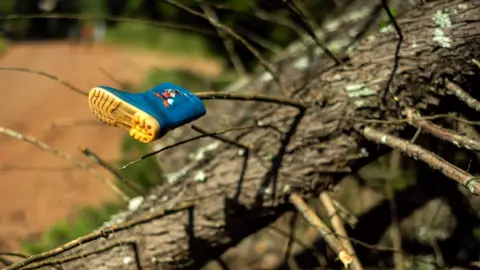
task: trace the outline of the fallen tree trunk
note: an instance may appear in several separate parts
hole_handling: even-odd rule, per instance
[[[291,207],[285,197],[292,191],[315,194],[334,185],[338,177],[350,173],[388,149],[366,139],[363,132],[366,126],[371,140],[375,137],[370,131],[375,130],[405,138],[411,136],[407,121],[397,121],[406,117],[406,110],[411,109],[430,115],[447,112],[439,103],[450,98],[445,87],[445,79],[451,80],[470,92],[478,81],[479,68],[471,60],[480,58],[480,0],[458,1],[439,0],[413,10],[398,21],[404,37],[399,56],[398,67],[389,90],[387,86],[394,63],[398,36],[392,26],[361,42],[342,66],[334,66],[333,61],[315,57],[294,60],[309,64],[295,65],[287,61],[277,66],[278,75],[291,97],[305,105],[305,110],[292,107],[266,104],[255,105],[255,111],[243,123],[247,128],[216,137],[222,144],[210,155],[202,160],[174,184],[156,189],[139,207],[124,218],[130,220],[151,214],[140,223],[127,226],[119,231],[103,231],[97,235],[104,237],[89,243],[78,243],[61,256],[75,256],[68,259],[46,261],[69,269],[197,269],[246,237],[270,223]],[[278,85],[269,76],[264,76],[259,83],[251,84],[244,92],[275,92],[281,95]],[[154,218],[157,211],[184,205],[181,210]],[[371,121],[360,121],[367,118]]]

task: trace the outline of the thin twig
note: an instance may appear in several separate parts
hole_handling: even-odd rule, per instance
[[[7,259],[2,257],[1,255],[0,257],[0,263],[6,266],[13,264],[13,262]]]
[[[29,256],[20,253],[12,252],[0,252],[0,256],[6,256],[17,257],[22,258],[26,258]]]
[[[246,75],[246,71],[242,61],[241,60],[235,51],[234,44],[230,37],[228,35],[224,30],[218,29],[217,28],[217,32],[224,44],[227,52],[234,67],[236,71],[238,76],[242,77]],[[206,16],[210,17],[211,19],[212,20],[217,21],[219,20],[213,9],[208,5],[201,2],[200,6],[204,12]]]
[[[351,237],[347,237],[348,240],[358,245],[360,245],[366,248],[377,251],[382,251],[396,253],[402,253],[406,255],[410,255],[401,250],[397,250],[391,247],[369,244],[360,240]],[[282,234],[286,237],[288,237],[288,232],[286,232],[280,228],[271,225],[268,227]],[[421,263],[436,266],[438,269],[438,267],[437,263],[425,260],[414,259],[414,261]],[[304,243],[300,242],[298,242],[302,247],[308,249],[308,245]],[[339,235],[334,232],[331,233],[336,236],[338,238],[346,238],[343,236]]]
[[[342,245],[336,237],[328,227],[315,213],[304,201],[301,196],[296,193],[292,193],[289,198],[289,200],[295,207],[304,217],[320,234],[325,240],[332,249],[338,256],[346,268],[352,263],[352,257],[348,253],[348,252]]]
[[[348,238],[348,236],[343,223],[337,212],[337,211],[329,194],[325,191],[320,194],[319,197],[323,205],[327,211],[328,216],[331,218],[331,222],[332,226],[336,233],[336,235],[343,236],[338,238],[341,243],[343,247],[345,247],[347,251],[352,258],[352,269],[362,270],[363,268],[357,256],[353,247]]]
[[[10,67],[0,66],[0,70],[7,71],[17,71],[22,72],[39,75],[48,78],[57,82],[67,87],[73,91],[79,94],[86,96],[88,96],[88,93],[74,86],[68,82],[52,74],[45,72],[26,68],[16,67]]]
[[[431,122],[421,119],[419,115],[413,114],[412,117],[412,122],[417,128],[421,128],[423,131],[431,134],[438,138],[449,142],[459,147],[462,147],[470,150],[480,151],[480,142],[474,139],[469,138],[463,135],[458,134],[452,130],[445,129]]]
[[[291,106],[295,107],[299,109],[303,110],[307,108],[304,104],[289,99],[285,99],[281,98],[268,96],[264,95],[252,94],[228,93],[224,92],[199,92],[194,94],[203,100],[220,99],[230,100],[253,101],[272,103]]]
[[[398,68],[399,62],[399,54],[402,43],[404,38],[401,29],[393,15],[388,5],[387,0],[381,0],[382,4],[383,7],[388,16],[396,31],[398,35],[398,41],[396,45],[394,56],[394,63],[393,68],[386,85],[385,91],[384,91],[382,99],[385,98],[386,93],[390,93],[395,101],[398,101],[398,97],[393,93],[391,93],[391,89],[390,88]]]
[[[145,191],[142,190],[136,183],[129,180],[124,177],[111,165],[96,154],[87,148],[83,147],[79,148],[83,154],[92,160],[100,166],[104,168],[117,178],[118,180],[122,182],[129,188],[138,194],[144,196],[146,195]]]
[[[337,201],[332,198],[332,202],[337,212],[341,217],[343,219],[350,225],[353,229],[358,222],[358,218],[347,209],[341,204]]]
[[[480,61],[477,60],[477,59],[473,59],[471,60],[473,64],[474,63],[480,70]]]
[[[162,210],[156,213],[146,215],[140,218],[110,226],[106,228],[81,237],[67,243],[54,249],[35,255],[29,257],[23,261],[16,263],[5,268],[4,270],[11,270],[18,269],[39,261],[56,256],[69,250],[100,238],[106,238],[110,235],[117,232],[135,227],[135,226],[150,222],[156,219],[162,218],[169,215],[190,209],[195,206],[193,203],[185,203],[175,208]]]
[[[109,186],[116,194],[120,196],[123,200],[128,201],[129,197],[122,192],[110,179],[104,177],[93,169],[92,170],[91,165],[78,160],[68,154],[64,153],[33,137],[32,136],[24,135],[14,130],[3,127],[0,127],[0,133],[18,140],[30,143],[40,149],[53,154],[58,157],[73,164],[75,166],[79,168],[84,170],[96,178],[100,180]]]
[[[460,100],[464,102],[466,104],[471,108],[479,112],[480,112],[480,102],[474,98],[468,93],[465,91],[459,86],[451,81],[447,79],[446,82],[445,87],[454,95]]]
[[[225,137],[216,133],[209,132],[195,125],[192,125],[191,128],[196,131],[202,134],[203,135],[214,138],[225,143],[233,145],[246,150],[250,149],[246,146],[238,142]]]
[[[95,254],[99,254],[112,249],[118,246],[129,245],[133,245],[137,243],[134,241],[119,241],[94,250],[92,251],[82,253],[65,257],[47,260],[36,263],[31,264],[27,267],[22,268],[22,270],[29,270],[38,269],[42,267],[49,266],[54,266],[60,264],[66,263],[72,261],[79,260],[77,259],[82,259]]]
[[[6,266],[12,265],[14,262],[8,259],[4,258],[5,257],[16,257],[25,258],[28,256],[19,253],[9,252],[0,252],[0,263],[2,263]]]
[[[208,21],[215,27],[223,31],[229,35],[235,40],[239,41],[243,45],[257,58],[259,62],[266,71],[271,75],[274,80],[278,85],[281,91],[287,96],[289,96],[288,92],[284,86],[280,78],[278,77],[272,64],[265,59],[263,57],[260,52],[256,49],[247,41],[230,28],[222,24],[217,20],[215,20],[176,1],[172,0],[163,0],[166,2],[176,7],[186,11],[195,16],[200,17]]]
[[[372,119],[353,117],[343,117],[333,118],[331,119],[340,119],[365,123],[382,124],[401,124],[410,123],[412,119],[408,118],[405,118],[388,120]],[[458,121],[459,122],[471,125],[480,125],[480,121],[471,121],[463,118],[448,114],[436,114],[438,115],[420,117],[419,119],[424,120],[434,120],[439,119],[446,118]]]
[[[390,236],[393,243],[393,248],[397,250],[402,250],[402,242],[399,223],[398,216],[397,205],[395,199],[395,191],[393,185],[394,177],[400,172],[401,168],[402,156],[400,151],[394,150],[392,153],[390,165],[390,174],[387,178],[387,182],[385,186],[385,190],[389,202],[391,218],[391,231]],[[393,254],[395,270],[404,270],[404,262],[403,253],[399,252]]]
[[[291,233],[286,231],[282,228],[274,225],[269,225],[266,229],[270,229],[266,231],[270,231],[275,232],[280,235],[288,239],[290,239],[290,238],[298,245],[302,248],[306,250],[311,250],[313,254],[317,259],[320,263],[326,260],[323,258],[321,253],[317,250],[310,244],[305,243],[305,242],[297,237],[291,237]]]
[[[300,1],[295,0],[291,0],[286,2],[292,12],[299,17],[302,26],[313,39],[318,46],[333,60],[334,60],[337,65],[343,64],[343,61],[332,52],[318,37],[314,30],[319,28],[315,21]]]
[[[111,80],[116,84],[117,84],[118,87],[122,87],[124,85],[121,81],[116,78],[110,73],[105,69],[102,67],[100,67],[100,71],[107,77]]]
[[[417,145],[415,145],[406,140],[396,137],[369,127],[366,127],[362,132],[365,137],[366,138],[377,143],[386,145],[394,149],[397,149],[401,151],[405,154],[415,159],[420,159],[434,169],[439,171],[448,177],[466,187],[475,195],[480,195],[480,185],[479,178],[474,176],[459,168],[451,164],[442,158],[431,152]]]
[[[245,126],[243,127],[236,127],[225,129],[219,131],[213,132],[207,135],[203,134],[186,139],[172,144],[161,148],[161,149],[151,152],[147,154],[120,167],[119,170],[122,170],[143,160],[147,158],[167,150],[176,147],[180,145],[200,139],[212,136],[212,134],[216,134],[217,135],[233,131],[236,131],[248,129],[259,127],[260,126]]]

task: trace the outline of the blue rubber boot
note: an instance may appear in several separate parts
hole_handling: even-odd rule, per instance
[[[113,126],[120,127],[128,131],[130,136],[141,142],[148,143],[158,139],[164,136],[169,131],[193,121],[205,115],[206,109],[202,101],[192,93],[185,89],[172,83],[167,82],[158,85],[144,93],[129,93],[106,86],[101,86],[95,87],[90,90],[88,98],[91,109],[98,119]]]

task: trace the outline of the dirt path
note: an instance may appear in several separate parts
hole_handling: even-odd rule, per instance
[[[0,135],[0,251],[19,250],[19,240],[27,236],[37,234],[56,221],[69,217],[82,207],[88,205],[97,205],[106,200],[115,199],[115,195],[105,185],[84,172],[76,170],[55,170],[69,165],[69,164],[24,142]],[[35,137],[59,149],[76,155],[85,160],[78,152],[78,146],[86,146],[106,159],[113,160],[119,156],[119,144],[124,135],[123,131],[102,125],[55,128],[48,128],[52,121],[63,119],[94,119],[88,108],[86,98],[69,90],[59,83],[37,75],[8,71],[0,71],[0,126],[7,127]],[[105,46],[90,48],[81,47],[63,42],[41,42],[43,43],[13,45],[0,59],[0,66],[11,66],[35,69],[51,73],[86,91],[92,87],[100,84],[115,85],[101,70],[102,68],[119,79],[137,83],[142,80],[149,68],[156,66],[160,68],[187,68],[212,75],[220,72],[220,67],[215,63],[189,58],[181,59],[138,52],[127,51]],[[55,168],[42,171],[35,168]]]

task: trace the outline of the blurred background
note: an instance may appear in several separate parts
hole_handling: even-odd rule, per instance
[[[121,130],[104,125],[95,119],[89,110],[86,98],[58,82],[37,74],[47,72],[85,91],[97,85],[107,85],[129,91],[144,91],[158,83],[168,81],[180,84],[193,91],[218,91],[259,68],[257,59],[242,45],[224,38],[206,20],[158,0],[1,0],[0,5],[0,103],[0,125],[34,137],[99,169],[78,151],[80,146],[86,147],[116,166],[184,137],[189,132],[179,129],[152,146],[137,143]],[[406,255],[402,259],[406,269],[434,269],[439,265],[466,265],[479,259],[480,221],[477,214],[480,206],[478,199],[457,188],[455,184],[421,165],[391,153],[368,165],[359,172],[343,180],[332,196],[340,204],[350,235],[370,245],[392,246],[398,228]],[[47,250],[90,232],[126,206],[105,184],[57,157],[24,142],[0,136],[0,251],[12,251],[33,254]],[[276,223],[249,238],[222,256],[224,263],[212,262],[204,269],[221,269],[223,263],[235,269],[329,269],[338,264],[317,233],[295,214],[289,213]],[[278,58],[290,43],[308,35],[301,20],[280,1],[262,0],[197,1],[183,0],[182,4],[218,19],[241,35],[267,58]],[[335,32],[357,38],[372,30],[377,30],[389,25],[380,4],[369,1],[307,0],[300,2],[316,25],[329,25]],[[166,181],[167,174],[180,169],[180,165],[194,158],[190,154],[199,145],[188,145],[157,158],[148,159],[122,172],[124,176],[137,182],[146,191]],[[392,252],[359,245],[357,251],[372,269],[393,268]],[[475,166],[478,158],[468,153],[420,136],[418,140],[450,156],[458,164]],[[328,23],[348,11],[362,19],[366,26],[365,32],[349,34],[348,25],[340,29]],[[311,199],[311,205],[328,224],[329,218],[318,199]],[[225,105],[208,102],[209,111],[223,112],[226,119],[236,116],[225,113]],[[394,15],[402,13],[401,1],[392,1],[398,4],[391,10]],[[397,218],[393,218],[390,208],[392,201],[398,208]],[[370,7],[371,12],[360,15],[361,7]],[[108,172],[101,171],[108,178]],[[132,192],[121,186],[127,193]]]

